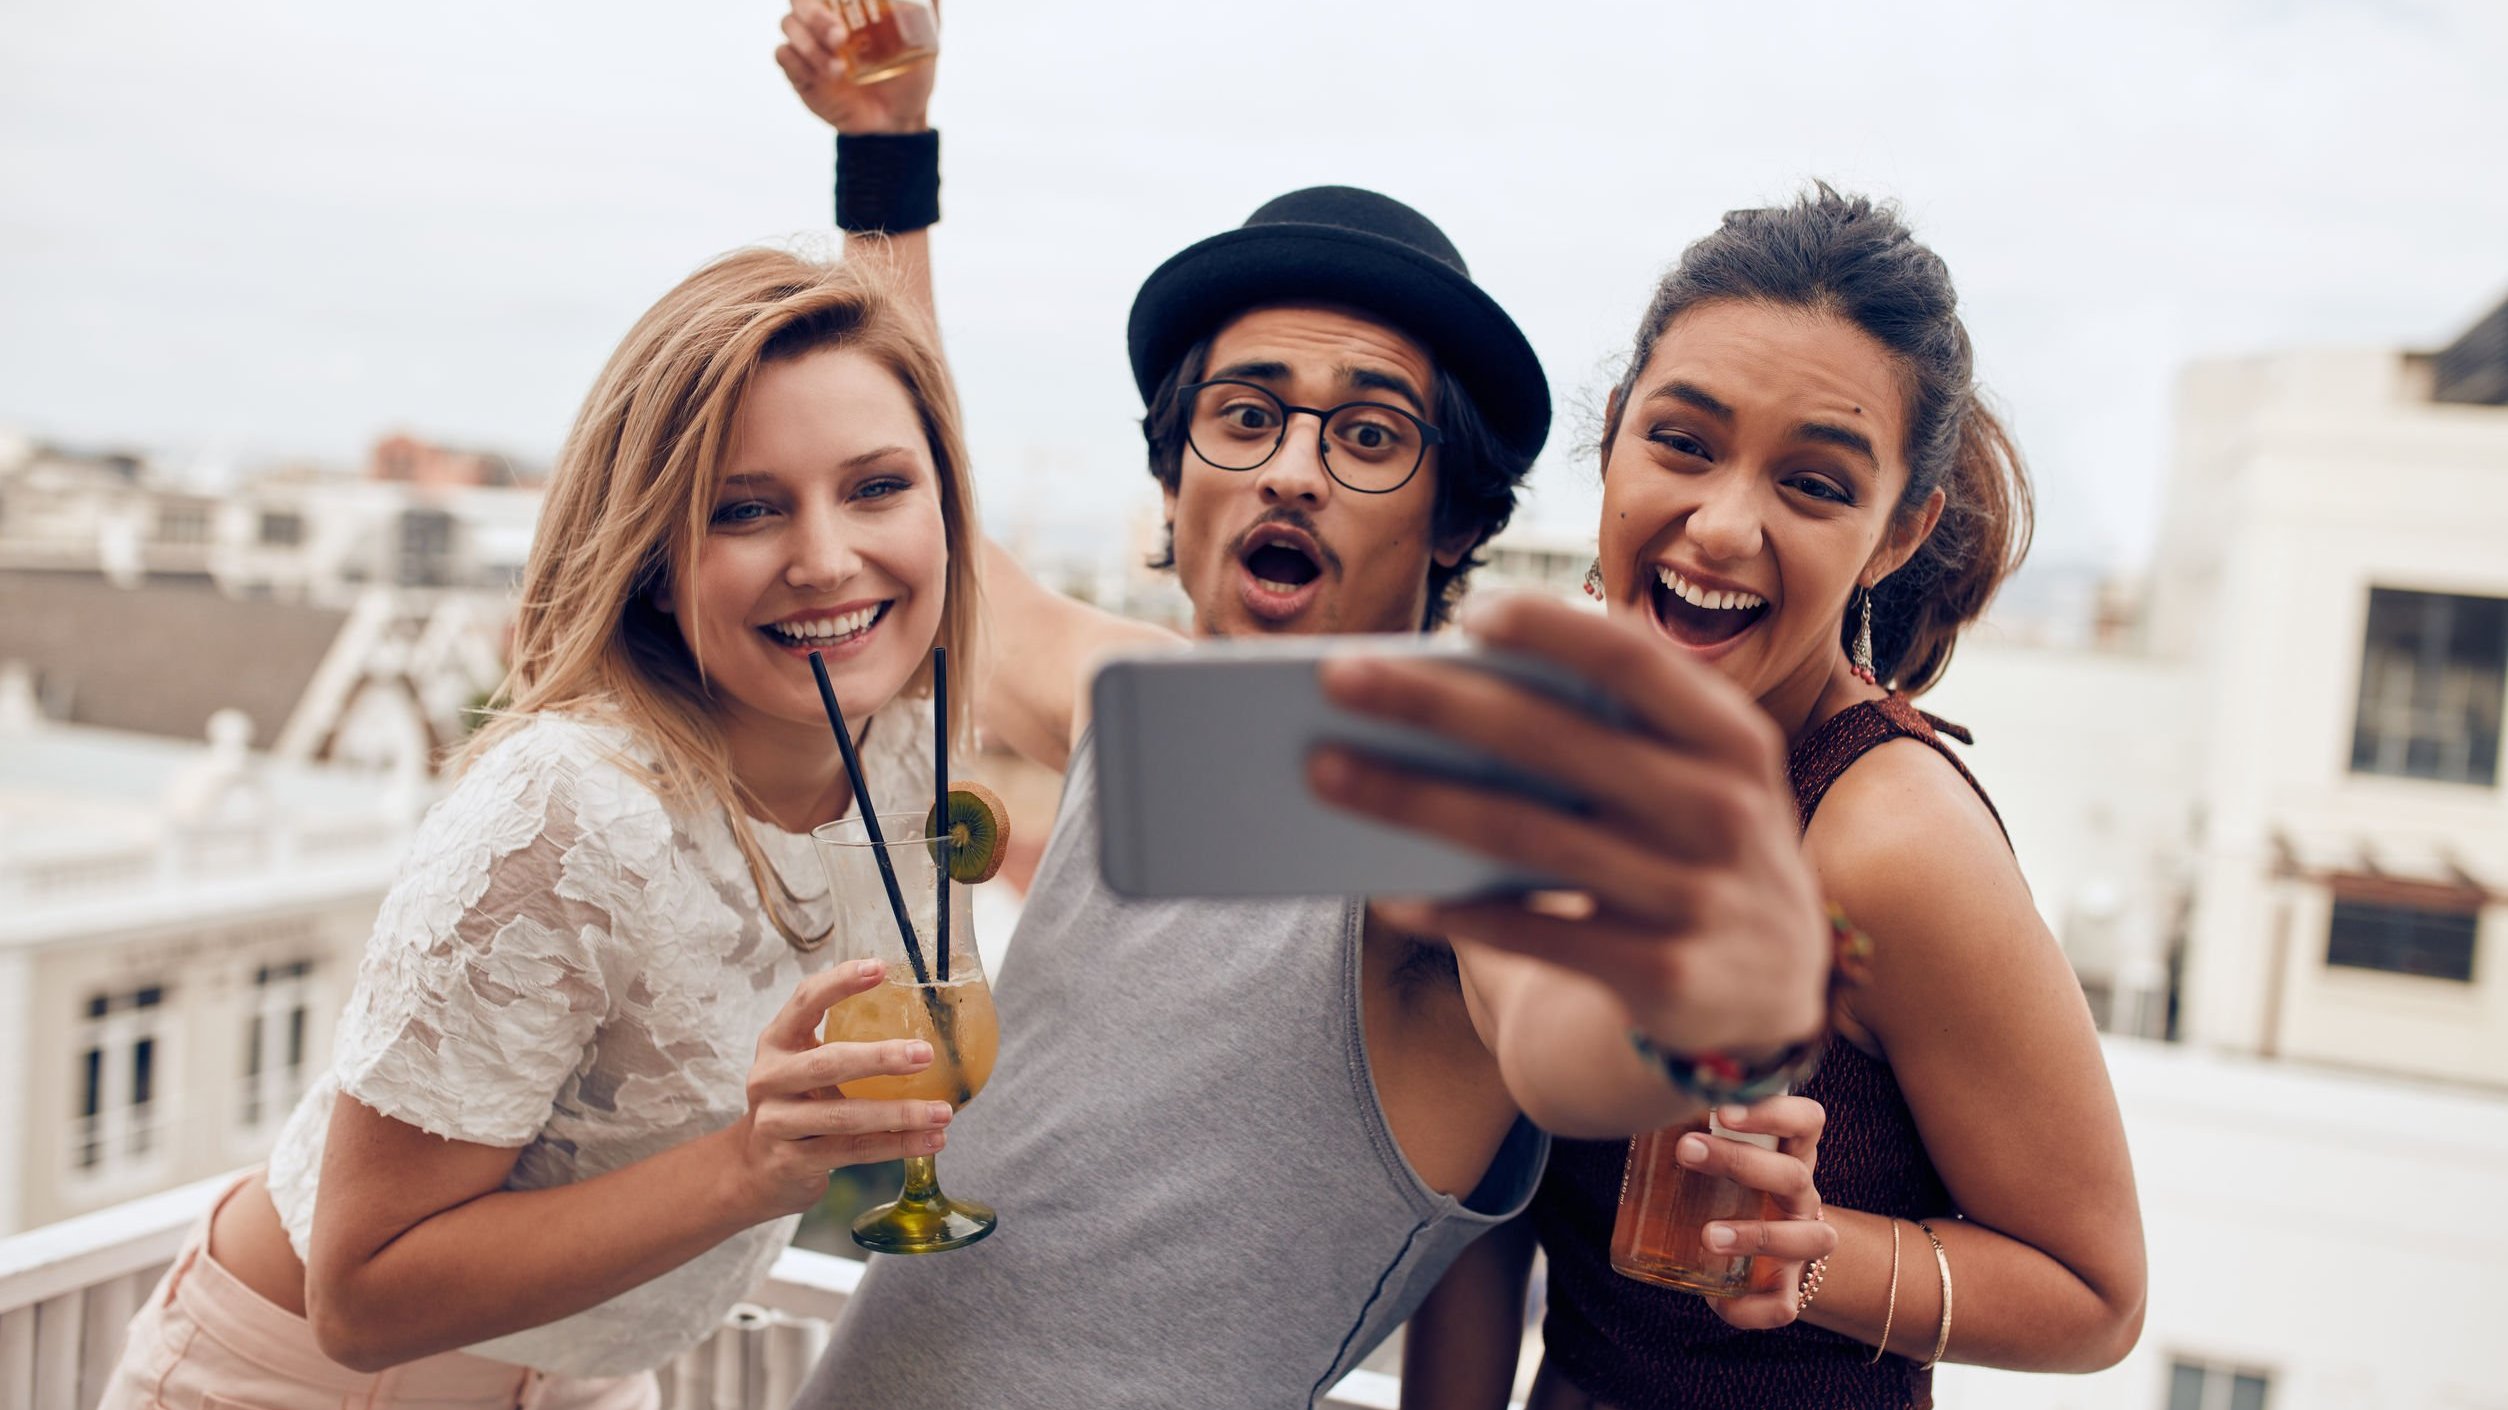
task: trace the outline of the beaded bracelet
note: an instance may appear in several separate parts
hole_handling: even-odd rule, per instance
[[[1749,1061],[1721,1051],[1685,1053],[1659,1047],[1642,1029],[1631,1028],[1627,1039],[1640,1056],[1658,1066],[1671,1086],[1709,1109],[1729,1104],[1748,1104],[1785,1093],[1809,1078],[1817,1066],[1825,1045],[1825,1035],[1786,1046],[1769,1059]]]
[[[1641,1029],[1632,1028],[1627,1037],[1640,1055],[1661,1068],[1673,1087],[1709,1108],[1730,1103],[1748,1104],[1798,1088],[1814,1074],[1826,1047],[1827,1031],[1785,1047],[1765,1059],[1747,1060],[1721,1050],[1690,1053],[1664,1048]],[[1828,989],[1833,1002],[1838,989],[1860,985],[1868,976],[1873,944],[1868,935],[1853,925],[1833,902],[1825,907],[1833,950]]]
[[[1825,1255],[1806,1264],[1797,1286],[1797,1299],[1794,1310],[1796,1317],[1800,1317],[1812,1304],[1821,1290],[1830,1256]]]

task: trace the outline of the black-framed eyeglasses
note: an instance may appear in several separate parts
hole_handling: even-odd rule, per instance
[[[1251,471],[1268,462],[1285,442],[1290,418],[1299,413],[1318,418],[1318,448],[1324,468],[1334,481],[1355,492],[1380,495],[1403,488],[1423,461],[1428,447],[1443,443],[1440,429],[1399,407],[1372,401],[1353,401],[1325,409],[1288,404],[1262,385],[1228,378],[1186,385],[1177,394],[1188,399],[1187,436],[1192,449],[1203,461],[1226,471]]]

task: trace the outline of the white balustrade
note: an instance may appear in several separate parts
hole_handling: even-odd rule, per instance
[[[185,1233],[233,1176],[221,1176],[0,1240],[0,1406],[8,1410],[91,1410],[121,1350],[124,1328],[178,1251]],[[831,1324],[863,1275],[861,1263],[800,1249],[787,1249],[750,1300],[734,1308],[717,1334],[660,1370],[665,1410],[786,1410],[825,1345]],[[1321,1402],[1325,1410],[1396,1410],[1399,1386],[1396,1378],[1363,1371],[1352,1373]]]

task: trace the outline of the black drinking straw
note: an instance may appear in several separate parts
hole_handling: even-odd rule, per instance
[[[942,828],[937,849],[940,864],[937,877],[938,906],[935,965],[938,981],[946,984],[950,979],[950,894],[951,870],[954,863],[954,826],[949,815],[949,777],[948,758],[949,736],[947,648],[936,645],[933,649],[934,710],[936,723],[935,756],[936,805],[934,815]]]
[[[931,983],[881,831],[856,750],[820,652],[812,651],[809,657],[827,717],[835,733],[840,752],[904,946],[917,985]]]

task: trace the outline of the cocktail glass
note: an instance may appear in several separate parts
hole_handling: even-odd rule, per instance
[[[859,1079],[839,1086],[848,1098],[941,1100],[960,1108],[985,1085],[996,1059],[999,1025],[978,952],[967,883],[948,886],[947,925],[942,926],[939,880],[947,842],[932,835],[924,813],[882,813],[878,817],[884,844],[874,844],[859,816],[821,825],[812,834],[836,899],[835,944],[838,960],[877,959],[886,965],[885,982],[828,1010],[821,1031],[822,1041],[870,1041],[920,1037],[933,1047],[934,1061],[920,1073]],[[953,1199],[938,1188],[934,1156],[907,1157],[903,1187],[898,1199],[865,1212],[851,1226],[856,1243],[877,1253],[920,1254],[965,1247],[992,1233],[998,1218],[987,1205]],[[915,954],[909,955],[875,855],[885,850],[914,933]]]

